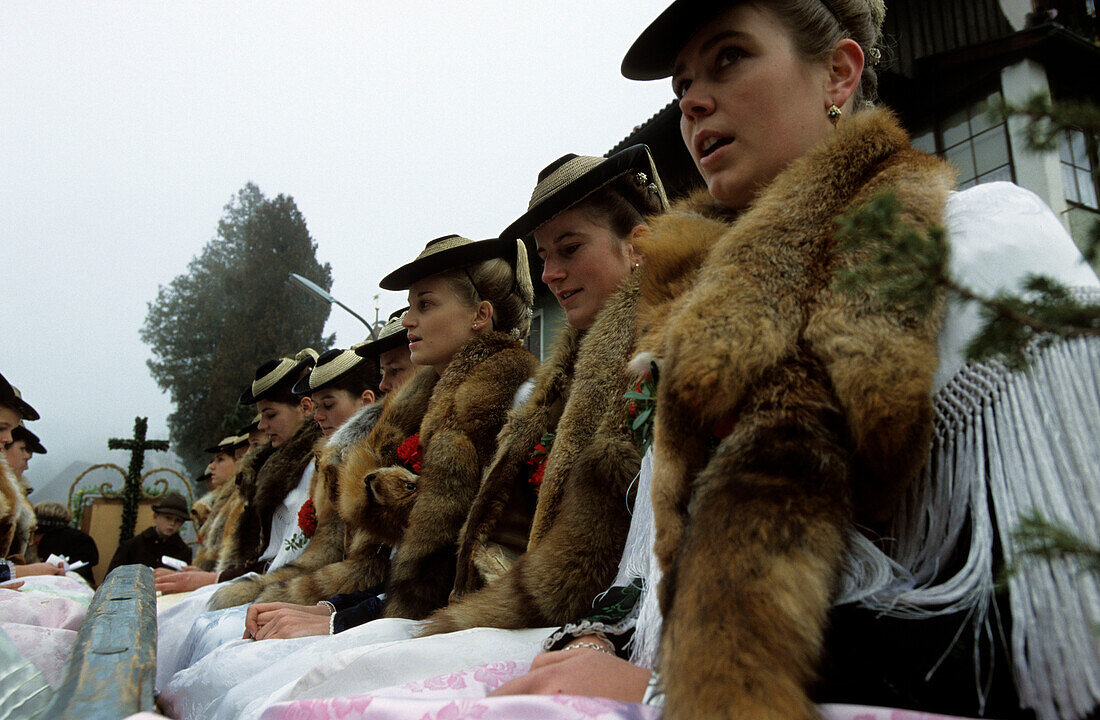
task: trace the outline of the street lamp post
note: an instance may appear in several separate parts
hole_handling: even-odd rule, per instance
[[[366,326],[369,332],[371,340],[377,339],[377,327],[379,323],[376,318],[376,323],[370,323],[317,284],[298,274],[294,273],[289,273],[289,281],[293,284],[328,303],[337,305],[344,309]]]

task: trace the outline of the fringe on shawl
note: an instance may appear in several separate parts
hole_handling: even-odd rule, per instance
[[[1100,442],[1100,340],[1079,338],[1032,351],[1029,371],[1016,374],[997,362],[964,367],[935,397],[935,437],[930,460],[897,517],[887,555],[856,531],[838,603],[855,602],[894,617],[920,618],[969,611],[975,639],[1001,631],[989,615],[994,589],[994,533],[1006,563],[1017,569],[1007,580],[1012,626],[1009,648],[1021,704],[1035,710],[1040,720],[1082,717],[1100,703],[1100,577],[1082,571],[1072,560],[1020,557],[1012,534],[1022,517],[1036,510],[1045,519],[1066,526],[1092,545],[1100,544]],[[955,552],[967,554],[959,570],[949,577],[936,579]],[[975,673],[981,675],[981,643],[975,643]]]
[[[1076,339],[1033,351],[1030,370],[1015,374],[999,363],[965,366],[935,397],[935,434],[930,458],[919,483],[915,483],[897,517],[887,554],[856,529],[851,532],[851,548],[836,604],[856,602],[890,616],[914,619],[967,612],[976,641],[1000,631],[989,614],[994,590],[994,532],[1006,562],[1020,568],[1008,581],[1013,631],[1009,643],[1021,704],[1034,709],[1041,720],[1082,717],[1100,702],[1100,580],[1068,561],[1020,558],[1011,536],[1021,517],[1035,509],[1046,519],[1071,527],[1086,541],[1100,545],[1100,442],[1100,340]],[[656,591],[662,577],[652,550],[655,532],[651,503],[637,503],[615,585],[625,585],[638,576],[644,579],[643,596],[635,609],[636,631],[631,642],[631,661],[645,667],[654,667],[660,642],[661,619]],[[648,497],[652,478],[652,456],[646,453],[639,478],[638,497]],[[965,561],[950,577],[939,577],[955,552],[966,553]],[[981,642],[975,642],[975,673],[982,703],[982,663]]]

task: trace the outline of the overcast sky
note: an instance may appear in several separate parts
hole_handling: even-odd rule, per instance
[[[403,304],[401,296],[376,289],[381,276],[414,256],[428,239],[454,232],[477,238],[495,236],[525,208],[538,170],[564,153],[603,154],[672,98],[668,82],[636,83],[619,76],[620,60],[634,38],[665,6],[668,0],[570,0],[449,3],[408,0],[397,2],[16,2],[5,0],[0,6],[0,237],[3,251],[0,370],[44,416],[30,427],[41,436],[50,454],[33,458],[27,478],[44,483],[74,460],[127,462],[124,453],[106,451],[106,437],[129,436],[135,415],[148,415],[151,436],[165,439],[171,404],[147,373],[148,348],[137,337],[150,301],[214,235],[224,204],[249,180],[269,196],[292,195],[319,247],[319,259],[333,264],[335,297],[372,319],[377,292],[383,314]],[[326,327],[343,347],[363,338],[362,325],[336,307]]]

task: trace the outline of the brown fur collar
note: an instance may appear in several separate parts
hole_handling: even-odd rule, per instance
[[[631,383],[626,370],[626,364],[634,347],[636,322],[635,317],[638,294],[638,279],[631,274],[609,298],[578,349],[573,384],[568,402],[559,423],[552,451],[547,461],[531,532],[529,547],[536,546],[552,525],[559,511],[568,475],[578,456],[599,432],[612,436],[627,436],[623,429],[626,406],[623,395]]]
[[[424,633],[433,634],[481,626],[517,628],[558,624],[575,619],[612,580],[628,530],[627,489],[641,462],[626,427],[626,406],[623,394],[632,384],[625,367],[633,351],[638,280],[632,275],[610,296],[591,328],[577,344],[572,381],[543,477],[527,550],[504,575],[477,591],[465,595],[433,615]],[[529,453],[530,444],[525,451],[517,441],[518,452]]]
[[[423,460],[417,498],[409,516],[408,526],[397,549],[387,593],[386,616],[418,619],[444,604],[453,586],[455,574],[455,551],[459,533],[479,489],[482,470],[495,454],[497,436],[513,403],[516,390],[534,372],[535,360],[513,337],[494,331],[473,337],[456,354],[438,380],[418,431]]]
[[[931,393],[940,311],[918,317],[882,303],[869,291],[855,298],[833,290],[835,271],[859,260],[835,252],[835,217],[889,189],[903,206],[902,220],[921,230],[940,223],[954,174],[944,162],[915,151],[889,112],[869,111],[844,120],[829,139],[784,170],[738,218],[697,193],[654,222],[650,236],[638,242],[646,263],[638,320],[644,329],[635,366],[657,360],[660,370],[655,431],[652,498],[656,525],[655,553],[665,574],[660,589],[663,622],[659,666],[666,691],[665,717],[817,717],[806,691],[813,679],[852,517],[864,522],[887,520],[897,498],[921,470],[931,438]],[[731,429],[712,455],[706,445],[715,428]]]
[[[555,431],[569,396],[577,353],[585,332],[568,325],[563,327],[554,344],[549,358],[539,366],[532,394],[525,404],[513,413],[501,432],[495,457],[485,472],[480,490],[462,531],[454,594],[459,595],[478,589],[484,581],[475,566],[475,556],[493,534],[507,507],[522,512],[524,504],[521,497],[527,489],[527,462],[535,446],[546,433]],[[532,514],[527,511],[525,521],[529,528]],[[525,547],[508,547],[515,552],[522,552]]]

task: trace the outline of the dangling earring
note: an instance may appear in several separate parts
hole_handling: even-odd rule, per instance
[[[834,104],[832,104],[827,111],[827,116],[834,127],[837,125],[842,114],[842,110]]]

